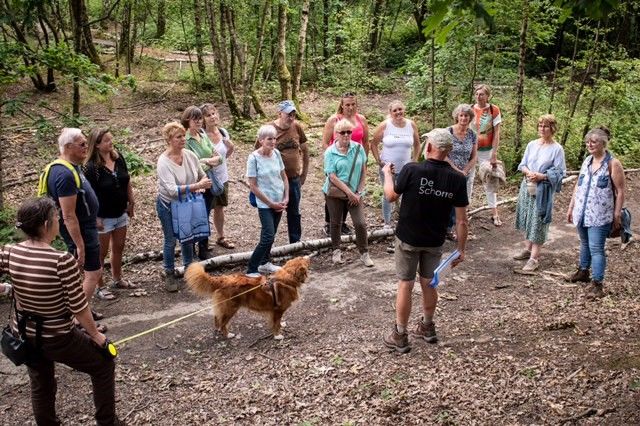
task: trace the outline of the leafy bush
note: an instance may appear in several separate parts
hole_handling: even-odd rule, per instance
[[[15,221],[16,211],[8,207],[3,208],[5,209],[0,210],[0,244],[4,244],[16,242],[18,239],[18,235],[17,230],[15,227]]]

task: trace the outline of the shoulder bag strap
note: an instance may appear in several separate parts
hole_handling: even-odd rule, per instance
[[[348,179],[348,184],[350,181],[358,158],[360,151],[361,147],[362,146],[358,145],[357,151],[355,155],[353,160],[352,165]]]

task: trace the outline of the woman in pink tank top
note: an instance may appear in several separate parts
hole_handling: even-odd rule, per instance
[[[334,130],[335,124],[343,118],[351,122],[354,127],[352,130],[351,140],[362,145],[367,156],[369,152],[369,137],[368,124],[365,116],[357,112],[357,104],[356,95],[350,91],[342,95],[337,109],[337,113],[332,115],[327,121],[324,127],[322,138],[323,152],[336,140],[338,136]],[[353,232],[345,223],[347,210],[345,210],[343,218],[342,229],[342,234],[349,235]],[[325,203],[325,225],[324,230],[326,235],[329,235],[329,212]]]

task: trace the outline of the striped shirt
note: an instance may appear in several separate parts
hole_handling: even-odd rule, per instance
[[[28,247],[23,242],[16,245],[0,247],[0,273],[9,273],[13,286],[14,295],[18,309],[40,316],[44,318],[42,336],[46,338],[67,334],[73,327],[72,315],[81,311],[88,306],[82,287],[82,283],[76,260],[71,254],[50,248],[42,248]],[[35,325],[34,321],[27,321],[27,336],[35,337]],[[12,325],[13,330],[17,332],[17,322],[14,314]]]

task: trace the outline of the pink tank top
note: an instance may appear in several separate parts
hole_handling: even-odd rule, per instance
[[[364,126],[358,114],[355,115],[357,124],[352,130],[351,140],[361,145],[362,145],[364,136]],[[331,139],[329,145],[333,144],[337,137],[337,133],[334,131]],[[336,123],[345,117],[341,115],[336,115]]]

